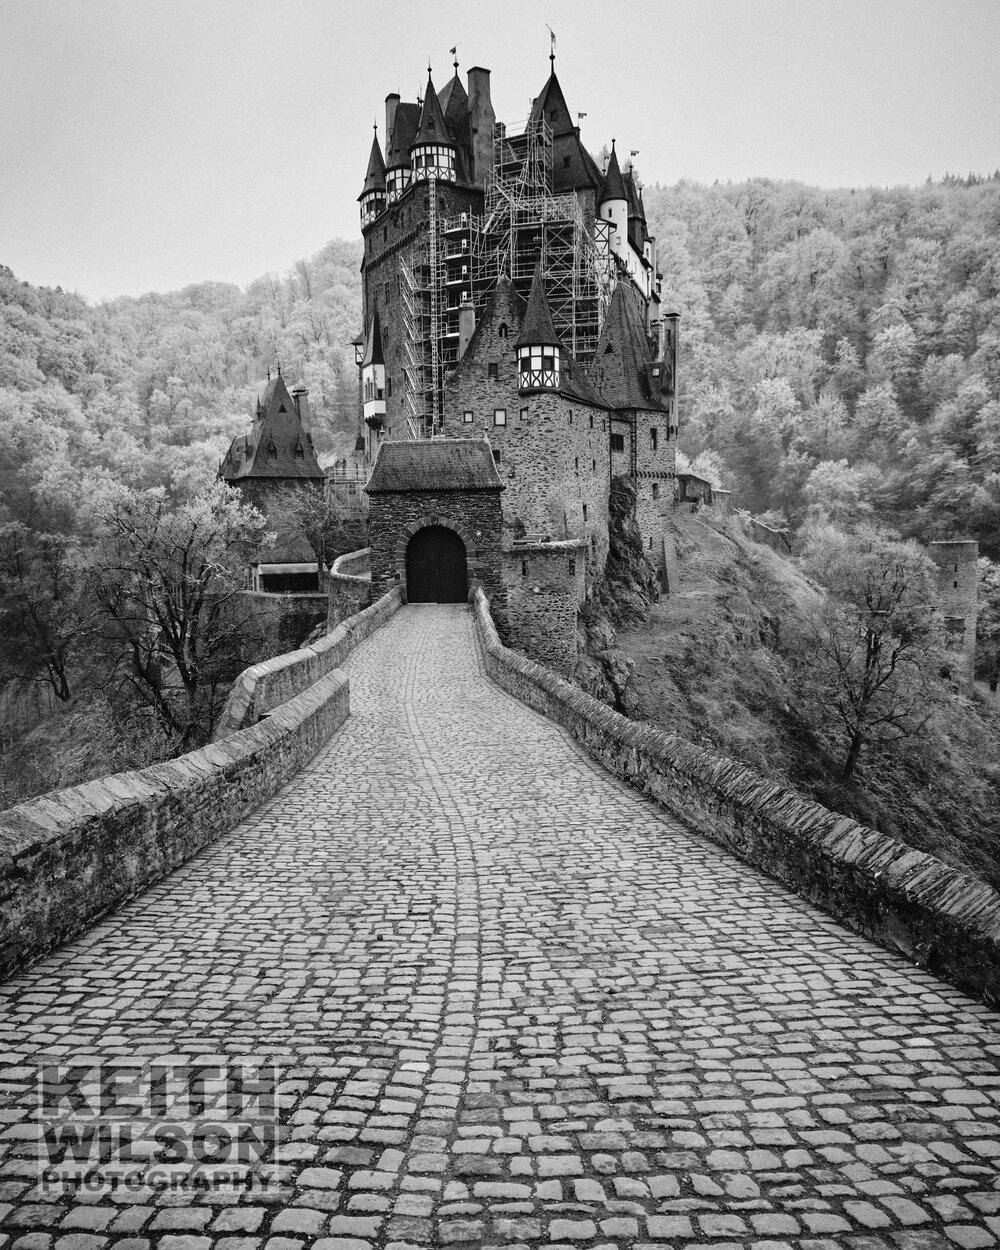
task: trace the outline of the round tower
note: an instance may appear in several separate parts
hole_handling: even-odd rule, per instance
[[[449,136],[443,111],[434,88],[429,67],[427,85],[418,129],[410,151],[412,180],[416,182],[433,178],[453,182],[455,178],[456,148]]]
[[[386,208],[386,189],[385,166],[380,146],[378,141],[376,128],[362,192],[358,198],[360,204],[362,229],[372,223]]]

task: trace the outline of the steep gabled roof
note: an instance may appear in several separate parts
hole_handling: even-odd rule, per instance
[[[438,95],[438,100],[450,131],[457,140],[468,116],[468,95],[456,71],[453,77],[445,86]]]
[[[219,476],[229,482],[250,478],[272,478],[325,479],[317,459],[311,437],[303,431],[300,418],[282,377],[279,373],[269,381],[262,398],[258,402],[255,418],[249,435],[235,438],[220,467]]]
[[[500,479],[489,443],[484,439],[391,440],[382,443],[365,490],[369,494],[429,491],[501,491],[505,484]]]
[[[386,168],[391,168],[410,165],[410,150],[420,125],[421,115],[421,106],[415,103],[406,103],[400,102],[395,109],[392,132],[389,137],[386,158]]]
[[[597,191],[602,185],[602,175],[596,163],[583,145],[561,87],[553,69],[541,93],[533,102],[531,117],[532,121],[544,120],[551,128],[553,139],[553,188],[556,193],[589,187]]]
[[[379,143],[376,135],[373,139],[365,180],[360,198],[370,191],[380,190],[384,191],[386,186],[385,177],[385,165]]]
[[[627,200],[627,195],[616,153],[614,140],[612,140],[612,149],[604,179],[604,184],[599,197],[598,203],[614,200]]]
[[[630,283],[622,282],[615,289],[594,357],[589,368],[590,378],[605,402],[615,409],[663,410],[669,406],[668,391],[670,380],[666,362],[656,360],[647,337],[638,295]]]
[[[628,205],[629,218],[635,217],[645,222],[645,216],[641,198],[641,193],[638,188],[631,167],[624,174],[623,179]]]
[[[446,144],[454,147],[454,141],[449,132],[442,109],[429,72],[427,85],[417,133],[413,141],[413,145],[426,144]]]
[[[561,341],[555,329],[545,292],[540,256],[536,261],[529,297],[521,331],[515,343],[516,347],[531,345],[561,345]]]
[[[362,361],[362,367],[373,365],[385,364],[384,358],[379,315],[378,310],[375,308],[365,343],[365,349]]]

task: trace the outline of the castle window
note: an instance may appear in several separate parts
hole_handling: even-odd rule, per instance
[[[583,520],[586,522],[588,518],[588,507],[586,503],[582,505],[583,516]]]
[[[498,379],[498,362],[489,362],[488,367],[488,377],[491,379]]]
[[[521,565],[522,572],[522,576],[528,576],[528,564],[526,560],[522,560]]]
[[[651,450],[655,452],[658,448],[658,429],[655,427],[650,427],[650,440]]]
[[[463,423],[472,423],[474,419],[474,412],[467,410],[463,412]]]
[[[593,414],[591,414],[589,420],[589,425],[592,430],[594,427],[594,418]]]
[[[508,325],[503,321],[498,328],[498,337],[502,340],[506,340],[508,337]]]
[[[386,379],[386,392],[387,398],[391,398],[392,394],[392,381],[391,377]]]
[[[652,496],[653,500],[658,500],[660,493],[659,483],[652,483]]]
[[[576,572],[576,563],[575,559],[571,557],[569,560],[569,567],[568,571],[570,576],[574,576]]]
[[[521,422],[526,422],[528,418],[528,409],[524,407],[520,409],[519,417]]]
[[[579,458],[575,456],[575,470],[578,474],[579,470]]]
[[[300,446],[296,446],[294,454],[296,460],[304,460],[304,449]]]
[[[507,422],[506,409],[496,409],[494,412],[494,426],[506,426]]]
[[[560,361],[557,347],[549,345],[534,345],[518,347],[519,388],[557,388],[559,384]]]
[[[383,296],[384,302],[388,303],[389,298],[390,294],[390,285],[388,281],[384,283]]]
[[[571,159],[570,155],[563,158],[563,168],[569,168]]]
[[[649,548],[652,549],[654,544],[654,540],[651,536],[649,539]]]
[[[499,466],[501,462],[501,451],[498,447],[492,451],[495,464]]]
[[[596,463],[596,459],[592,459],[592,471],[596,472],[597,467]]]
[[[623,434],[618,434],[612,433],[610,437],[610,448],[612,452],[625,452],[625,438]]]

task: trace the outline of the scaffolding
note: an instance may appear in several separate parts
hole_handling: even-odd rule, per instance
[[[606,222],[586,220],[576,193],[554,194],[551,128],[542,120],[530,120],[514,129],[497,124],[494,133],[492,174],[487,179],[483,212],[441,220],[434,179],[429,181],[429,214],[426,234],[401,258],[400,275],[404,328],[404,377],[407,423],[410,437],[432,437],[442,431],[444,381],[459,359],[460,318],[463,308],[473,307],[477,325],[501,276],[508,276],[518,294],[527,301],[536,262],[540,259],[550,309],[559,337],[583,366],[592,359],[617,278]]]

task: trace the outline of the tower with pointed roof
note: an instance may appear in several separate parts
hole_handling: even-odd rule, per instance
[[[275,537],[269,548],[259,554],[259,562],[249,571],[252,588],[283,593],[318,591],[321,573],[315,553],[301,534],[292,530],[283,519],[283,504],[290,492],[324,492],[326,477],[318,462],[311,434],[307,389],[298,385],[290,395],[279,368],[258,398],[250,433],[234,438],[218,469],[218,478],[239,489],[246,501],[254,505],[274,523]]]

